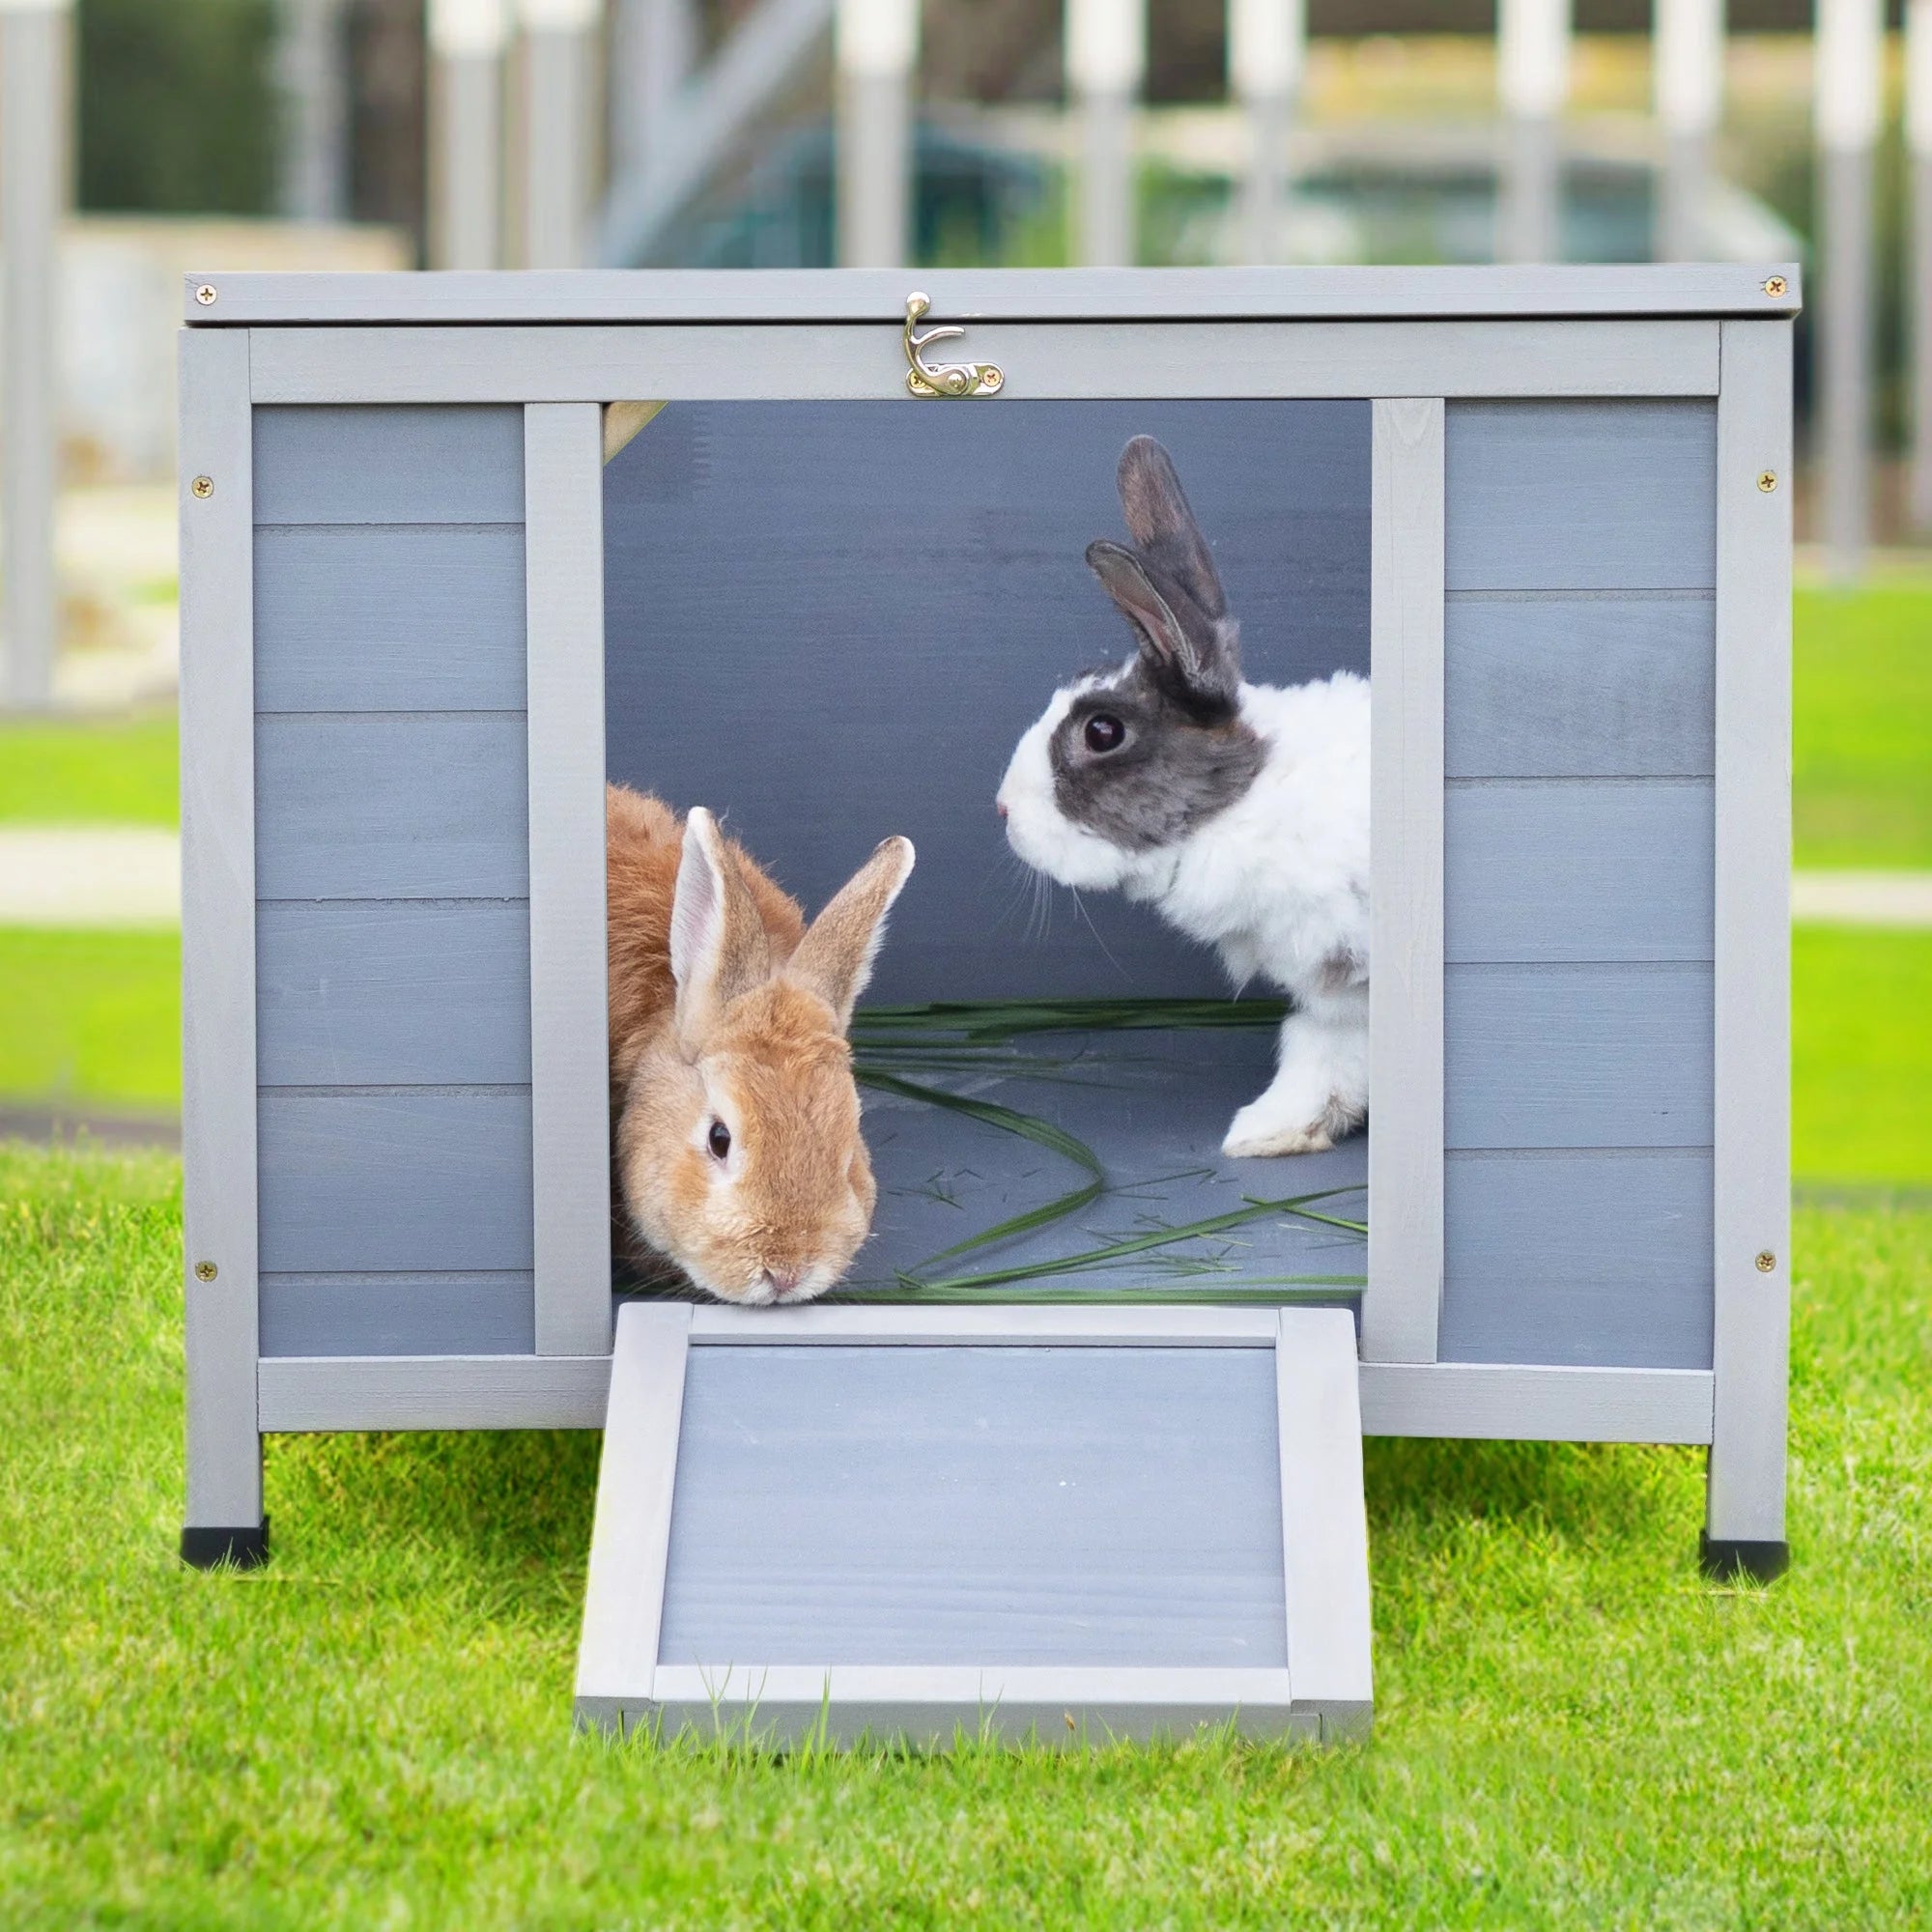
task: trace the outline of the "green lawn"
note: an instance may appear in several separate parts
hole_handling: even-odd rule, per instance
[[[0,1151],[0,1922],[9,1927],[485,1927],[1257,1926],[1897,1927],[1932,1915],[1932,1214],[1803,1211],[1796,1234],[1791,1575],[1772,1589],[1712,1587],[1694,1572],[1702,1459],[1695,1451],[1488,1443],[1370,1443],[1367,1463],[1377,1606],[1378,1730],[1372,1747],[1326,1754],[1216,1742],[1058,1759],[978,1750],[923,1761],[874,1753],[791,1762],[570,1738],[569,1691],[597,1451],[590,1435],[277,1438],[268,1456],[277,1560],[256,1577],[188,1573],[172,1555],[180,1510],[179,1179],[172,1163],[41,1155]]]
[[[1932,578],[1909,578],[1849,593],[1801,588],[1795,602],[1794,721],[1794,799],[1796,863],[1812,867],[1932,867]]]
[[[128,1112],[172,1110],[180,1100],[180,940],[175,932],[0,930],[0,1099],[57,1100],[64,1104]]]
[[[105,719],[8,721],[0,724],[0,822],[176,824],[179,816],[176,721],[171,711],[156,711]]]

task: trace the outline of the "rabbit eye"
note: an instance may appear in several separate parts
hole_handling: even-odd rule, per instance
[[[723,1122],[713,1119],[708,1133],[708,1145],[712,1155],[722,1162],[728,1156],[732,1143],[732,1138],[729,1129]]]
[[[1096,753],[1105,753],[1119,748],[1126,735],[1125,726],[1120,719],[1109,714],[1095,714],[1087,721],[1084,729],[1085,741],[1089,750]]]

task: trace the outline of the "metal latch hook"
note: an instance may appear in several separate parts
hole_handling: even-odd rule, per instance
[[[935,342],[963,337],[964,328],[956,326],[935,327],[922,335],[915,333],[915,325],[930,311],[930,298],[923,292],[914,292],[907,297],[903,335],[904,351],[908,367],[905,386],[914,397],[961,397],[996,394],[1005,384],[1003,370],[991,363],[925,363],[921,353]]]

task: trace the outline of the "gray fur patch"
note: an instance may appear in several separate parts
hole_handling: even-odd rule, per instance
[[[1173,843],[1245,795],[1264,762],[1265,751],[1260,736],[1232,710],[1205,720],[1197,706],[1182,703],[1155,678],[1143,655],[1109,683],[1077,696],[1053,734],[1050,751],[1056,803],[1063,814],[1126,851],[1143,852]],[[1099,753],[1087,744],[1087,724],[1097,716],[1119,720],[1125,734],[1117,748]]]

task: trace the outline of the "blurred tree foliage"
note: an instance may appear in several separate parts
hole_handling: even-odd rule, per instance
[[[86,210],[253,214],[270,212],[275,199],[276,100],[272,75],[273,0],[77,0],[78,201]]]

